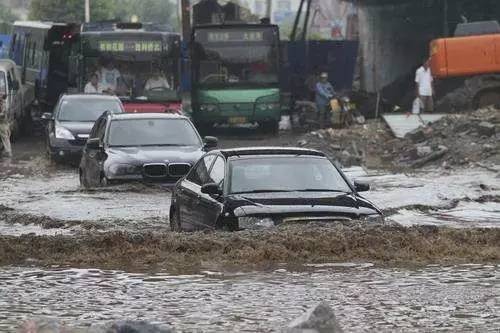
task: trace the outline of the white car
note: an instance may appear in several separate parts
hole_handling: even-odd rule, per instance
[[[12,135],[16,136],[19,132],[25,118],[24,94],[24,90],[20,83],[20,77],[18,69],[13,61],[6,59],[0,59],[0,98],[4,98],[4,107],[11,122],[11,127]]]

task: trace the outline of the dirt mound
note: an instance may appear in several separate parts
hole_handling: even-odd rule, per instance
[[[345,129],[326,129],[310,132],[305,135],[298,141],[298,145],[321,150],[344,166],[358,165],[362,164],[370,168],[387,169],[413,169],[435,164],[441,165],[445,167],[466,165],[472,163],[477,163],[487,165],[500,165],[500,110],[492,107],[469,113],[447,116],[438,121],[417,129],[409,134],[403,139],[394,138],[387,126],[380,121],[370,121],[363,125],[355,125]]]
[[[177,233],[169,232],[158,234],[134,234],[123,232],[111,232],[100,234],[88,234],[79,237],[63,236],[0,236],[0,265],[35,263],[39,265],[68,265],[72,267],[93,267],[116,269],[141,270],[159,268],[173,271],[228,266],[255,268],[280,263],[292,264],[353,261],[401,264],[500,262],[500,229],[455,229],[424,226],[407,228],[394,225],[375,224],[371,225],[357,223],[350,225],[342,224],[306,226],[289,226],[257,231],[201,233]]]

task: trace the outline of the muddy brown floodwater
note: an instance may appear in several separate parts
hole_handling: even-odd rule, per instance
[[[386,331],[411,332],[436,331],[463,332],[467,331],[496,332],[500,331],[500,267],[492,265],[430,266],[415,269],[375,267],[369,264],[327,264],[307,266],[300,270],[279,269],[268,271],[238,273],[204,272],[195,275],[139,274],[91,269],[59,269],[43,270],[35,268],[5,267],[0,269],[0,331],[11,331],[25,318],[31,315],[56,317],[70,324],[83,327],[115,320],[138,319],[158,323],[171,324],[181,332],[277,332],[294,318],[319,301],[327,301],[334,309],[341,324],[347,332]]]
[[[233,233],[173,233],[169,231],[168,214],[170,199],[169,189],[160,185],[131,184],[90,191],[79,189],[77,172],[73,168],[49,165],[43,156],[41,145],[27,141],[17,144],[18,158],[9,164],[0,161],[0,331],[12,331],[23,319],[37,315],[49,316],[83,327],[116,319],[143,319],[158,323],[172,324],[181,331],[254,331],[265,332],[276,331],[316,302],[324,300],[333,306],[345,331],[500,331],[500,178],[499,173],[485,168],[432,169],[401,173],[352,167],[345,170],[350,178],[371,182],[373,189],[365,195],[382,209],[387,217],[384,224],[340,223],[332,224],[316,223]],[[261,138],[245,134],[225,136],[220,142],[223,147],[261,145],[293,145],[297,138],[293,135]]]

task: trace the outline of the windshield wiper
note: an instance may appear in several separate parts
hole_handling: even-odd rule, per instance
[[[301,192],[329,192],[346,193],[351,193],[346,191],[330,189],[311,188],[309,189],[298,189],[294,191]]]
[[[233,192],[230,194],[244,194],[261,193],[274,193],[285,192],[283,193],[289,192],[293,192],[295,191],[285,190],[253,190],[249,191]]]
[[[144,144],[142,145],[136,145],[139,147],[147,147],[164,146],[186,146],[183,144]]]

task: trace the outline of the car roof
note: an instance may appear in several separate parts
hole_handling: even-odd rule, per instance
[[[120,99],[116,96],[103,94],[64,94],[61,98],[68,99],[107,99],[118,100]]]
[[[317,150],[311,149],[291,147],[249,147],[247,148],[237,148],[216,150],[215,152],[217,152],[221,154],[227,158],[230,157],[252,156],[273,155],[298,155],[315,156],[326,157],[325,154]]]
[[[184,116],[175,114],[163,113],[122,113],[118,114],[110,114],[110,117],[114,120],[124,120],[145,119],[182,119],[187,120],[188,118]]]

